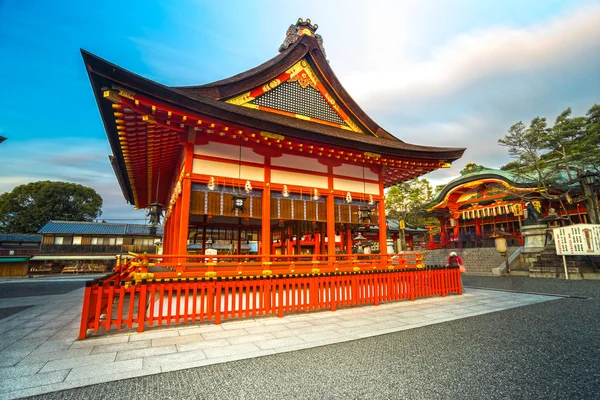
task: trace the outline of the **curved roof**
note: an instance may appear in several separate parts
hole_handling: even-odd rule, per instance
[[[432,203],[437,203],[443,200],[450,191],[466,183],[479,180],[492,180],[503,181],[515,187],[526,188],[536,187],[535,182],[518,182],[519,178],[515,175],[507,171],[487,168],[484,168],[479,170],[467,173],[456,178],[447,183],[439,192],[435,194]]]
[[[40,229],[39,233],[44,234],[55,234],[59,233],[78,234],[116,235],[139,235],[150,236],[149,226],[141,224],[98,223],[96,222],[72,221],[58,221],[54,220],[49,222]],[[163,235],[163,227],[157,227],[157,235]]]
[[[393,157],[417,161],[433,162],[428,168],[416,170],[416,176],[421,175],[459,158],[464,154],[465,148],[425,146],[406,143],[392,135],[377,124],[363,111],[342,86],[329,65],[314,33],[314,27],[313,34],[303,34],[276,57],[254,68],[226,79],[198,86],[169,87],[142,77],[82,50],[82,54],[101,113],[114,156],[111,161],[126,200],[142,209],[152,202],[166,204],[170,185],[169,178],[159,182],[156,177],[157,160],[161,160],[162,174],[168,176],[175,174],[182,151],[180,144],[181,136],[192,118],[204,121],[229,124],[260,132],[272,132],[291,138],[379,154],[383,157]],[[305,62],[318,79],[321,89],[331,96],[327,100],[340,112],[348,116],[350,125],[357,124],[355,131],[288,115],[229,103],[229,100],[272,83],[299,63]],[[150,149],[147,141],[139,139],[145,135],[137,133],[136,142],[128,143],[128,148],[124,152],[119,135],[119,123],[111,102],[103,98],[105,91],[114,87],[122,88],[126,97],[137,101],[138,97],[144,97],[165,110],[177,110],[191,116],[189,120],[179,120],[174,124],[162,127],[159,133],[161,145]],[[159,193],[158,199],[149,199],[147,193]],[[395,179],[399,182],[410,178],[400,175]],[[146,125],[141,122],[141,114],[135,126]]]

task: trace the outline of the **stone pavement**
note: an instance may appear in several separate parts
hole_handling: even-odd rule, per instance
[[[552,300],[560,297],[475,289],[468,289],[463,296],[452,295],[370,306],[285,316],[225,321],[221,325],[205,324],[192,324],[148,329],[145,333],[122,331],[91,338],[81,341],[77,340],[83,288],[61,295],[0,299],[0,308],[32,306],[0,321],[0,399],[10,399],[100,383],[286,352],[381,335]]]

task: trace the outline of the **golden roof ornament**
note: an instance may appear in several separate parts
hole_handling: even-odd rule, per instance
[[[314,36],[325,59],[327,58],[323,44],[323,39],[321,35],[315,33],[318,28],[318,24],[312,24],[310,19],[303,20],[302,18],[299,18],[295,24],[290,25],[286,32],[286,37],[284,41],[280,46],[278,50],[280,52],[287,50],[289,46],[296,42],[300,37],[305,35],[310,36]]]

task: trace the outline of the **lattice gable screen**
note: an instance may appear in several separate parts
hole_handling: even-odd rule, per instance
[[[309,85],[303,88],[298,81],[284,82],[274,89],[266,93],[251,101],[249,103],[257,105],[318,119],[345,126],[348,126],[331,107],[317,90]]]

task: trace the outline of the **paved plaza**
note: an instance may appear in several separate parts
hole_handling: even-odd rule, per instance
[[[492,348],[513,335],[512,331],[526,329],[526,347],[531,345],[531,337],[535,340],[540,314],[534,313],[532,319],[524,321],[527,326],[511,327],[511,332],[500,331],[483,333],[477,331],[483,317],[494,322],[505,321],[507,315],[547,304],[589,302],[589,294],[599,289],[598,282],[576,282],[523,278],[490,278],[464,277],[470,286],[462,296],[452,295],[354,308],[275,317],[225,321],[221,325],[193,324],[148,329],[145,333],[123,331],[100,335],[77,342],[83,289],[76,289],[63,294],[0,299],[0,309],[17,308],[18,312],[0,320],[0,399],[10,399],[87,386],[81,389],[53,394],[59,398],[103,398],[93,396],[108,390],[128,390],[121,385],[139,386],[139,382],[153,383],[187,381],[186,374],[209,376],[216,371],[230,377],[244,382],[245,387],[260,386],[261,379],[273,374],[277,388],[263,393],[260,389],[240,395],[239,387],[232,385],[233,392],[220,393],[226,397],[296,397],[307,398],[330,397],[386,398],[393,382],[369,392],[346,392],[355,382],[347,382],[352,373],[340,375],[328,383],[330,392],[315,392],[313,382],[302,391],[289,393],[280,386],[297,387],[297,383],[281,377],[287,374],[299,374],[303,368],[332,352],[331,357],[305,372],[318,381],[324,364],[333,364],[340,372],[358,362],[366,372],[380,370],[385,358],[395,354],[387,368],[395,371],[401,364],[404,375],[413,368],[423,368],[424,359],[412,353],[426,342],[396,355],[393,347],[376,357],[385,347],[378,344],[366,361],[359,354],[376,341],[391,342],[397,337],[403,344],[422,340],[436,331],[443,331],[456,324],[455,332],[443,333],[428,343],[446,348],[437,355],[423,348],[423,353],[431,356],[428,368],[438,369],[440,364],[462,360],[473,368],[486,369],[485,360],[469,360],[469,350],[474,355],[487,345]],[[227,386],[209,389],[206,385],[196,391],[184,392],[191,398],[213,398]],[[519,343],[514,342],[500,354],[493,354],[497,359],[512,354],[515,358],[514,369],[520,369]],[[256,367],[261,364],[294,364],[294,371],[270,367]],[[555,341],[565,346],[565,353],[574,351],[566,345],[572,337],[560,340],[561,331],[557,329]],[[505,365],[495,372],[499,381],[507,373]],[[537,281],[541,294],[527,293]],[[137,390],[128,397],[143,398],[148,394]],[[159,397],[185,398],[181,395],[161,393]],[[422,393],[412,398],[440,397]],[[585,289],[569,296],[578,285]],[[306,359],[310,353],[310,360],[296,366],[299,360]],[[542,287],[549,282],[563,286]],[[196,388],[200,378],[190,380]],[[498,387],[499,395],[508,388]],[[598,375],[598,369],[586,372]],[[255,376],[249,385],[247,376]],[[253,366],[249,369],[242,367],[245,363]],[[93,392],[83,395],[80,390]],[[347,356],[356,352],[357,358]],[[465,353],[454,353],[460,348]],[[486,330],[494,325],[487,323]],[[423,381],[423,388],[430,385]]]

